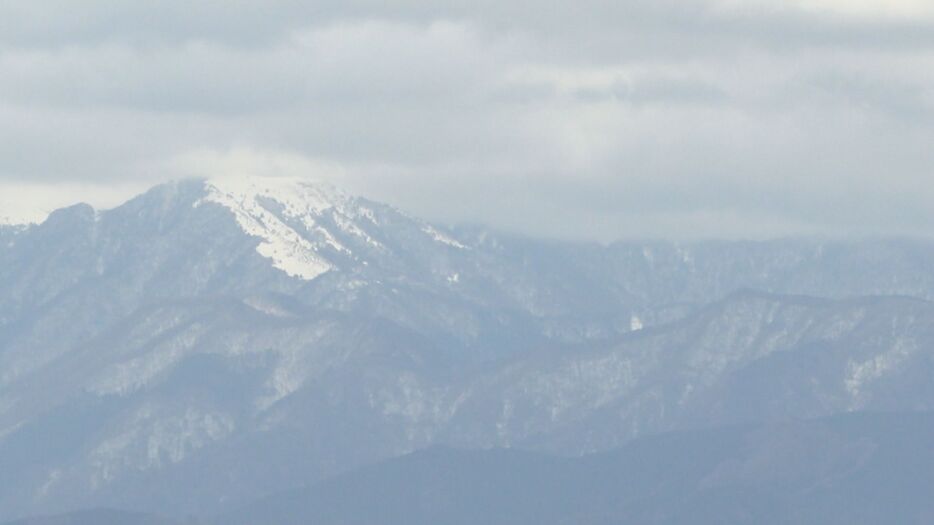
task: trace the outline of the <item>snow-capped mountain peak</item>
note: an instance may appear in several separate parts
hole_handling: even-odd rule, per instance
[[[262,239],[256,250],[259,254],[271,260],[274,266],[293,277],[310,280],[332,269],[333,265],[322,253],[325,244],[339,252],[350,252],[338,241],[318,221],[324,212],[334,209],[342,211],[349,206],[352,198],[331,185],[294,178],[275,178],[241,177],[212,179],[205,181],[206,196],[200,201],[218,204],[230,210],[245,233]]]
[[[274,267],[295,278],[309,280],[348,264],[366,266],[393,252],[398,242],[405,243],[417,238],[422,242],[442,245],[449,249],[464,250],[466,246],[442,230],[388,206],[370,202],[348,194],[327,183],[295,178],[240,177],[204,180],[204,195],[195,206],[208,203],[222,206],[231,212],[242,230],[250,236],[261,239],[255,250],[270,261]]]

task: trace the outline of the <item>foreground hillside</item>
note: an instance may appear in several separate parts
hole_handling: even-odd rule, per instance
[[[468,451],[434,448],[340,477],[312,488],[274,496],[216,520],[217,525],[260,523],[299,524],[511,524],[727,524],[732,523],[809,524],[929,523],[934,517],[934,417],[929,413],[877,414],[867,413],[816,420],[753,425],[674,433],[634,441],[621,449],[579,458],[558,458],[506,450]]]
[[[5,525],[196,525],[196,521],[178,521],[149,514],[119,511],[108,509],[94,509],[96,510],[79,511],[58,515],[26,518],[12,522]]]
[[[259,523],[341,525],[499,524],[530,525],[643,523],[647,524],[836,524],[929,523],[934,516],[934,418],[931,413],[862,413],[823,419],[737,426],[672,433],[638,439],[619,449],[571,459],[513,450],[459,450],[435,447],[364,468],[306,488],[275,494],[223,515],[198,519],[200,525],[251,525]],[[8,525],[180,525],[184,523],[148,515],[99,510],[19,521]]]

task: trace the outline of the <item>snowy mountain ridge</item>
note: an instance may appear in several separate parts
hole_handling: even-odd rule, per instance
[[[353,258],[358,258],[351,248],[340,241],[337,234],[351,236],[375,249],[383,249],[383,245],[365,231],[371,228],[378,228],[380,224],[373,209],[360,199],[350,195],[328,183],[296,178],[264,178],[247,176],[209,179],[204,181],[206,196],[194,204],[212,203],[226,207],[246,234],[262,239],[256,251],[264,257],[271,260],[274,267],[293,277],[308,281],[334,269],[336,264],[327,255],[334,252]],[[466,247],[429,224],[422,224],[422,232],[439,243],[459,248]]]
[[[196,206],[206,202],[213,202],[230,210],[245,233],[263,240],[257,247],[258,253],[272,261],[273,266],[291,276],[310,280],[332,269],[332,264],[319,252],[321,240],[337,251],[350,252],[317,222],[324,212],[336,208],[340,214],[350,209],[350,198],[334,188],[293,179],[263,179],[247,177],[235,179],[213,179],[205,181],[206,196]]]

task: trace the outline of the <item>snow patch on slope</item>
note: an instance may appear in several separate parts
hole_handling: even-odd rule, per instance
[[[337,251],[348,251],[325,229],[318,224],[316,219],[329,209],[347,204],[350,198],[328,185],[307,182],[300,179],[243,177],[234,178],[211,179],[206,182],[207,196],[201,201],[219,204],[232,212],[241,228],[248,234],[261,239],[256,252],[272,261],[274,267],[293,277],[305,280],[311,280],[332,269],[332,264],[319,253],[319,244],[311,241],[301,232],[295,229],[294,224],[301,224],[307,232],[312,231],[322,236],[327,244]]]
[[[437,242],[460,249],[466,249],[467,247],[461,243],[439,231],[435,228],[429,225],[424,225],[423,232],[430,236]]]
[[[630,331],[637,331],[643,329],[644,326],[642,321],[637,315],[632,315],[630,321]]]
[[[908,360],[917,349],[917,344],[912,340],[899,338],[891,348],[868,359],[861,362],[850,359],[847,363],[847,376],[844,382],[846,390],[851,399],[849,410],[853,411],[863,409],[870,396],[869,388],[867,388],[871,383],[884,377]]]
[[[236,424],[233,418],[225,413],[202,410],[196,407],[187,407],[181,414],[166,414],[164,408],[144,404],[131,417],[121,431],[102,440],[91,452],[90,462],[91,472],[89,485],[96,490],[116,480],[126,471],[145,471],[162,468],[168,465],[179,463],[195,451],[227,437],[234,431]]]

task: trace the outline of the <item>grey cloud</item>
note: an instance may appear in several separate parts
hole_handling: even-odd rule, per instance
[[[10,102],[65,107],[124,107],[150,111],[234,114],[279,110],[303,103],[334,103],[368,101],[429,101],[465,90],[495,73],[497,53],[509,53],[508,49],[482,42],[468,25],[440,22],[424,25],[365,21],[352,24],[337,24],[298,32],[274,46],[246,50],[210,43],[192,42],[174,47],[142,50],[122,45],[104,45],[51,51],[11,50],[0,54],[0,70],[5,73],[0,85],[0,95]]]
[[[0,181],[94,182],[131,181],[151,183],[213,169],[228,169],[245,150],[262,159],[300,159],[338,167],[344,182],[357,190],[439,220],[481,222],[538,234],[610,239],[629,235],[766,235],[812,231],[918,233],[934,224],[926,205],[933,196],[930,112],[933,31],[928,20],[850,18],[767,8],[725,10],[706,2],[539,2],[486,2],[467,9],[453,2],[351,3],[234,2],[190,4],[172,0],[144,7],[123,2],[31,2],[0,6]],[[193,167],[184,161],[205,152],[205,160]]]
[[[676,78],[656,77],[634,82],[617,82],[605,89],[583,88],[575,93],[583,102],[598,102],[608,99],[623,101],[634,105],[663,104],[714,105],[726,103],[730,97],[729,93],[717,86],[702,80],[697,80]]]
[[[837,99],[851,106],[872,110],[878,113],[887,115],[894,120],[907,125],[917,124],[929,126],[934,122],[934,87],[924,78],[916,78],[914,82],[904,79],[894,78],[886,73],[871,75],[842,71],[827,71],[815,75],[807,80],[814,89],[820,91],[823,96]]]
[[[706,49],[727,50],[739,40],[775,48],[836,44],[861,47],[934,45],[930,20],[855,20],[827,14],[817,15],[776,8],[717,9],[712,2],[701,0],[587,0],[571,3],[558,0],[484,0],[468,3],[452,1],[405,0],[389,3],[372,0],[352,0],[315,2],[238,0],[191,2],[170,0],[154,3],[129,3],[116,0],[93,0],[79,4],[65,0],[45,0],[38,2],[6,3],[0,7],[0,41],[8,46],[45,47],[122,42],[142,46],[161,46],[190,41],[214,41],[247,47],[270,45],[292,31],[348,20],[387,20],[399,22],[427,23],[436,20],[465,20],[498,32],[525,32],[543,35],[575,51],[593,52],[600,56],[676,52],[680,54]]]
[[[192,44],[173,49],[142,52],[118,46],[70,49],[54,52],[10,52],[0,55],[0,67],[5,73],[6,80],[0,83],[0,93],[10,102],[31,105],[81,109],[119,107],[171,113],[197,112],[216,113],[237,113],[263,108],[271,109],[295,104],[300,95],[300,77],[294,70],[294,65],[286,63],[287,57],[277,53],[242,53],[203,44]],[[272,79],[269,83],[256,81],[263,78]]]

